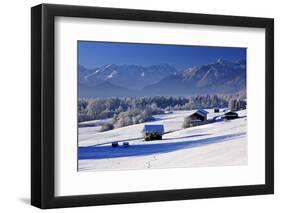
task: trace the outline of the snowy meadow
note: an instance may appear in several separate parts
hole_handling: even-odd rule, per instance
[[[234,108],[244,105],[238,101],[238,96],[234,96],[221,98],[217,96],[205,96],[194,98],[191,102],[184,98],[177,98],[178,102],[183,102],[184,104],[176,104],[168,106],[162,108],[157,106],[157,101],[150,105],[148,104],[141,110],[139,98],[134,100],[135,108],[129,107],[123,112],[119,112],[112,115],[106,110],[110,115],[102,119],[83,121],[79,123],[78,171],[94,171],[140,169],[153,169],[183,167],[231,166],[232,165],[247,165],[247,109],[237,108],[238,118],[228,120],[223,117],[228,110],[228,106]],[[213,107],[205,110],[207,113],[207,120],[196,125],[188,127],[184,127],[184,120],[190,116],[197,112],[195,105],[200,106],[209,105]],[[145,141],[143,131],[145,125],[163,125],[164,129],[162,139]],[[220,103],[225,108],[218,108],[214,107]],[[220,112],[214,112],[216,108]],[[145,111],[146,116],[142,117]],[[97,107],[97,102],[93,105]],[[105,126],[110,126],[110,128],[105,128]],[[186,108],[195,108],[190,110]],[[130,113],[133,109],[134,113]]]

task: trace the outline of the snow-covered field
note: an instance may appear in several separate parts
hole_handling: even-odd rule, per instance
[[[165,133],[162,140],[150,141],[143,141],[142,132],[144,123],[116,129],[105,132],[99,132],[100,126],[79,128],[79,156],[78,165],[79,171],[121,170],[122,169],[146,169],[179,167],[212,166],[218,166],[241,165],[247,164],[247,123],[246,110],[238,112],[240,118],[229,121],[223,121],[185,129],[182,129],[183,118],[195,111],[176,111],[171,114],[159,115],[155,116],[156,120],[144,124],[163,124],[165,129]],[[114,148],[110,144],[115,141],[121,144],[125,141],[130,143],[130,146],[126,148],[122,146]],[[223,113],[213,113],[213,110],[209,110],[208,120]]]

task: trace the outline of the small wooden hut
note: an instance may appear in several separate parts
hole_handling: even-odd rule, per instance
[[[238,113],[237,113],[233,111],[230,111],[224,114],[224,119],[229,120],[235,119],[238,118]]]
[[[189,116],[191,120],[191,121],[195,122],[196,121],[205,121],[207,120],[207,116],[208,112],[206,110],[200,109],[198,110]]]
[[[144,125],[143,132],[144,139],[145,141],[156,140],[162,140],[162,136],[164,133],[164,126],[162,125]]]

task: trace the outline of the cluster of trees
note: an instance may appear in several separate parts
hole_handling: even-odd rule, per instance
[[[235,94],[228,96],[227,97],[228,105],[228,109],[232,110],[233,111],[237,111],[241,110],[246,109],[247,102],[246,101],[246,92],[247,91],[243,90],[242,91],[236,94]]]
[[[160,107],[159,109],[156,104],[152,104],[151,106],[146,106],[143,110],[139,109],[131,109],[125,112],[120,112],[122,113],[116,114],[113,118],[113,123],[115,127],[122,127],[134,124],[137,124],[153,120],[153,115],[160,114],[164,114],[164,109],[163,111]]]
[[[207,95],[205,96],[183,97],[162,96],[146,97],[132,97],[120,98],[116,97],[108,98],[100,98],[80,99],[78,102],[78,107],[79,121],[93,120],[100,119],[111,118],[115,115],[118,115],[119,113],[137,109],[144,110],[150,107],[154,110],[159,109],[167,111],[180,110],[189,110],[199,108],[228,107],[228,101],[225,97],[216,95]]]
[[[158,114],[164,114],[164,110],[160,108],[158,108],[156,104],[152,104],[151,106],[146,106],[143,110],[139,109],[135,108],[136,109],[130,109],[124,112],[120,112],[119,114],[114,114],[112,121],[108,123],[104,123],[101,128],[101,131],[106,131],[111,130],[115,128],[118,128],[135,124],[137,124],[153,120],[153,115]]]
[[[157,96],[149,97],[132,97],[120,98],[116,97],[106,98],[97,98],[79,99],[78,104],[78,116],[79,122],[92,120],[112,118],[112,122],[103,125],[101,131],[106,131],[111,129],[145,122],[153,120],[153,115],[162,114],[166,111],[185,110],[189,110],[201,108],[225,108],[229,107],[233,110],[238,110],[245,106],[243,101],[240,98],[240,94],[231,96],[223,95],[207,95],[188,97]]]
[[[186,118],[185,116],[182,126],[184,128],[188,128],[192,126],[192,121],[190,117],[188,115]]]
[[[204,96],[195,96],[187,98],[185,98],[185,103],[182,105],[176,105],[172,107],[171,106],[171,110],[189,110],[201,108],[212,108],[216,107],[220,108],[224,108],[228,106],[228,102],[227,97],[220,96],[216,95],[206,95]]]
[[[127,98],[103,98],[79,99],[78,104],[78,114],[79,122],[85,121],[92,120],[112,118],[124,112],[128,113],[126,115],[130,116],[133,114],[137,114],[139,109],[139,112],[145,112],[146,115],[157,114],[161,114],[165,111],[160,107],[158,105],[154,98],[137,98],[129,97]]]
[[[233,98],[231,99],[230,99],[228,104],[228,108],[233,111],[237,111],[241,110],[246,109],[246,101],[244,100]]]

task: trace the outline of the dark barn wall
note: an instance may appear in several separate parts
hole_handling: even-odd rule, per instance
[[[207,118],[196,113],[195,113],[190,116],[192,120],[198,120],[205,121],[206,119]]]
[[[238,114],[236,113],[226,113],[225,115],[225,119],[234,119],[238,118]]]

